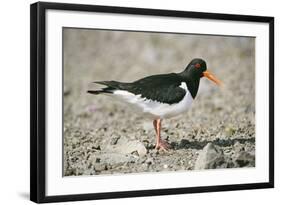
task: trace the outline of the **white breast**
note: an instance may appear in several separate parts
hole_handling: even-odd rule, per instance
[[[184,97],[180,102],[172,104],[163,103],[151,100],[144,98],[142,98],[140,94],[136,95],[127,91],[122,90],[118,90],[114,91],[114,95],[119,97],[123,100],[127,102],[135,108],[142,112],[151,118],[155,119],[156,118],[168,118],[176,116],[186,111],[190,108],[193,101],[193,99],[187,87],[186,83],[182,82],[180,86],[178,86],[182,88],[186,91],[186,95]]]

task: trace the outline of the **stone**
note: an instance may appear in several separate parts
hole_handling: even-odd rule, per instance
[[[113,136],[110,142],[111,145],[116,145],[117,143],[120,138],[120,136]]]
[[[150,165],[150,164],[154,164],[154,162],[153,158],[149,157],[150,158],[147,158],[145,162]]]
[[[102,153],[98,154],[94,153],[89,158],[89,159],[94,166],[97,164],[109,164],[114,165],[119,164],[123,164],[127,162],[135,162],[138,158],[132,155],[127,155],[115,153]]]
[[[86,169],[83,173],[83,175],[94,175],[95,174],[95,170]]]
[[[80,142],[81,141],[77,138],[79,137],[73,137],[71,141],[73,145],[79,144]]]
[[[243,151],[243,152],[238,153],[234,160],[235,165],[238,167],[254,167],[255,165],[255,156],[251,154],[248,152]]]
[[[229,126],[225,127],[224,131],[224,135],[227,137],[231,137],[235,132],[235,129],[233,127]]]
[[[106,164],[102,164],[98,163],[94,165],[94,170],[99,172],[102,171],[107,170],[107,168]]]
[[[211,169],[218,168],[216,167],[222,168],[225,162],[224,156],[222,152],[222,150],[217,149],[212,143],[208,143],[200,152],[198,157],[195,163],[195,169]]]
[[[128,139],[125,137],[120,137],[120,138],[115,145],[107,141],[104,142],[101,148],[102,151],[110,153],[128,154],[132,154],[136,152],[141,157],[145,156],[147,152],[147,150],[143,143],[137,140],[132,140]]]

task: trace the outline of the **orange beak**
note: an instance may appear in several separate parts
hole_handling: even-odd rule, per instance
[[[203,71],[203,76],[208,78],[208,79],[212,81],[218,85],[220,85],[218,86],[222,85],[222,82],[218,79],[211,73],[209,71],[205,71],[204,73]]]

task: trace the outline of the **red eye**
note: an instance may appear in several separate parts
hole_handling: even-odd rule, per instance
[[[195,66],[195,68],[199,69],[201,66],[199,63],[196,63]]]

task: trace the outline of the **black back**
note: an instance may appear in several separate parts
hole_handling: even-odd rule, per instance
[[[180,86],[182,82],[185,82],[193,98],[195,97],[197,92],[199,83],[190,82],[185,80],[180,74],[172,73],[168,74],[156,75],[146,77],[131,83],[125,83],[114,81],[105,81],[97,82],[95,83],[102,84],[109,87],[104,88],[103,91],[109,93],[115,90],[125,90],[132,93],[136,95],[141,95],[142,98],[144,98],[163,103],[172,104],[176,103],[182,100],[186,94],[186,90],[178,86]]]
[[[151,100],[156,101],[163,103],[173,104],[178,102],[182,100],[187,93],[185,89],[179,86],[184,82],[186,84],[188,90],[193,98],[195,98],[197,94],[199,86],[200,79],[203,75],[203,73],[206,69],[206,62],[203,60],[198,58],[191,61],[183,72],[177,74],[175,73],[156,75],[149,76],[133,82],[131,83],[125,83],[114,81],[106,81],[94,82],[108,86],[99,91],[89,91],[93,94],[105,93],[113,93],[114,90],[125,90],[132,93],[136,95],[141,95],[141,97]]]
[[[140,94],[141,96],[142,97],[156,101],[171,104],[176,103],[182,100],[186,93],[186,92],[183,88],[179,87],[181,85],[182,81],[181,77],[175,73],[171,73],[169,74],[155,75],[144,78],[136,81],[128,85],[126,90],[135,94],[138,95]]]

